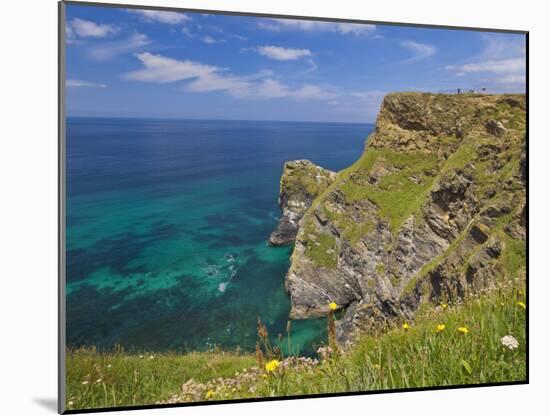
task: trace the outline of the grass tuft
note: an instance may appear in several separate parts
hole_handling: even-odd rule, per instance
[[[182,386],[192,378],[202,400],[229,399],[300,395],[439,386],[524,381],[526,377],[526,310],[523,281],[515,285],[509,279],[494,290],[470,297],[462,303],[425,306],[413,321],[396,321],[395,325],[377,334],[362,334],[351,349],[343,353],[334,353],[319,363],[296,367],[283,361],[272,371],[256,367],[254,355],[222,352],[194,353],[183,355],[167,353],[159,354],[129,354],[122,351],[105,353],[86,348],[67,351],[67,401],[69,409],[141,405],[161,401],[186,402],[190,396],[181,394]],[[511,349],[502,344],[504,336],[513,336],[519,347]],[[248,368],[247,376],[235,373]]]

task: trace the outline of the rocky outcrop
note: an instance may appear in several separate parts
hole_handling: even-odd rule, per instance
[[[281,207],[295,219],[302,214],[285,286],[291,298],[290,317],[296,319],[318,317],[328,313],[328,304],[333,301],[345,310],[337,325],[337,335],[340,342],[351,340],[354,332],[368,330],[391,319],[410,320],[423,301],[452,301],[474,291],[494,287],[501,279],[514,278],[525,268],[526,206],[525,127],[525,95],[454,95],[405,93],[388,95],[383,102],[374,131],[362,156],[353,166],[326,179],[325,187],[315,200],[312,191],[297,212],[289,207],[289,195],[281,196]]]
[[[282,211],[282,216],[279,221],[276,229],[271,235],[269,239],[270,244],[277,246],[294,243],[299,226],[299,221],[307,210],[311,205],[314,199],[327,189],[334,180],[337,174],[318,166],[307,160],[296,160],[285,163],[280,184],[279,205]]]

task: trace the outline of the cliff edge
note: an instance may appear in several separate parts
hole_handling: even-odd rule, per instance
[[[385,97],[372,135],[368,139],[366,149],[356,164],[336,174],[329,174],[321,189],[310,193],[298,214],[291,208],[286,196],[281,191],[281,206],[289,212],[282,219],[303,215],[296,229],[295,245],[286,279],[286,287],[291,299],[290,318],[301,319],[326,315],[329,302],[335,301],[343,310],[343,317],[336,323],[339,342],[351,340],[354,332],[368,330],[394,318],[411,319],[423,301],[442,302],[453,301],[470,293],[492,288],[501,280],[514,278],[525,269],[526,227],[526,104],[524,95],[457,95],[414,93],[395,93]],[[288,232],[285,243],[293,233]]]
[[[294,243],[299,226],[299,221],[307,210],[311,205],[314,199],[327,189],[330,184],[335,180],[336,173],[318,166],[307,160],[296,160],[285,163],[280,184],[279,201],[279,205],[282,211],[282,216],[279,220],[277,228],[272,233],[269,239],[270,244],[275,246],[288,245]]]

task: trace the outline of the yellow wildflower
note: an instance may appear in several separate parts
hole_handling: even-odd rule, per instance
[[[378,369],[382,368],[381,367],[379,364],[375,364],[374,363],[373,368]]]
[[[436,332],[440,332],[444,331],[446,327],[445,324],[438,324],[436,327]]]
[[[444,310],[449,306],[445,303],[441,304],[442,309]]]
[[[212,390],[208,390],[206,393],[206,399],[210,399],[214,396],[215,392]]]
[[[526,309],[526,304],[523,302],[519,301],[518,303],[517,301],[517,305],[522,308],[525,309]]]
[[[501,302],[500,305],[503,306],[505,305],[504,302]]]
[[[456,330],[462,334],[467,334],[469,331],[470,330],[466,327],[460,327]]]
[[[331,302],[330,304],[329,302],[329,308],[331,311],[335,311],[336,310],[338,306],[335,302]]]
[[[410,328],[409,324],[405,322],[402,326],[402,328],[406,331]]]
[[[265,364],[265,368],[267,372],[272,372],[274,371],[279,367],[280,363],[279,361],[274,359],[269,362]]]

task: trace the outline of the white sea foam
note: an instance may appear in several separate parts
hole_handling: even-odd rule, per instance
[[[280,217],[279,215],[272,211],[270,211],[268,216],[275,221],[279,221]]]
[[[235,256],[231,253],[227,253],[222,257],[226,260],[222,262],[217,264],[207,264],[201,267],[201,270],[206,273],[209,278],[219,279],[225,277],[229,277],[226,281],[218,283],[217,290],[222,293],[226,292],[227,287],[232,280],[238,273],[237,262]]]

